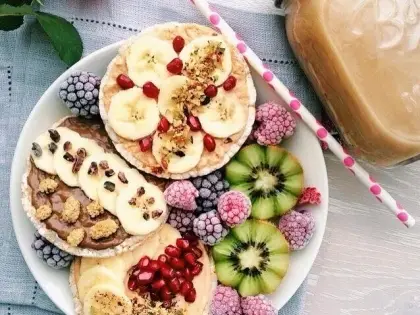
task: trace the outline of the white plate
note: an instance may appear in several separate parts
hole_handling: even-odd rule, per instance
[[[21,179],[25,166],[25,162],[30,152],[31,144],[36,137],[60,118],[70,113],[58,98],[59,85],[75,70],[87,70],[102,76],[105,72],[107,65],[116,54],[118,49],[122,42],[118,42],[95,52],[80,61],[64,73],[51,85],[38,102],[32,111],[21,133],[16,149],[12,167],[10,185],[10,197],[11,211],[15,233],[22,253],[29,268],[41,287],[56,305],[66,314],[74,314],[72,298],[68,284],[68,271],[57,271],[50,268],[39,259],[31,248],[33,238],[34,228],[24,212],[21,205],[20,186]],[[299,122],[295,135],[283,145],[298,157],[303,166],[305,174],[305,185],[316,186],[322,194],[323,198],[322,204],[312,208],[316,221],[317,227],[314,237],[308,246],[302,251],[292,253],[289,271],[278,290],[271,297],[276,307],[281,308],[290,299],[306,277],[313,263],[321,245],[327,219],[328,205],[328,182],[325,163],[321,149],[317,139],[303,123]],[[279,100],[271,89],[261,80],[254,75],[254,79],[256,83],[259,103],[269,100]]]

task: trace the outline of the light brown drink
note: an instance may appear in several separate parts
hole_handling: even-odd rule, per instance
[[[296,55],[331,117],[339,128],[341,135],[354,153],[375,164],[386,166],[401,164],[416,160],[420,152],[420,0],[291,0],[288,7],[288,14],[286,23],[289,40]]]

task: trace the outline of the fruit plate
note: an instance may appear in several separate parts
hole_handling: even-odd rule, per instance
[[[59,119],[69,114],[68,110],[62,104],[58,96],[59,86],[74,70],[81,70],[90,71],[100,75],[104,74],[109,63],[115,56],[122,41],[103,48],[87,56],[65,72],[53,83],[40,99],[29,116],[22,131],[16,148],[12,166],[10,185],[10,201],[13,224],[20,249],[28,266],[38,283],[55,304],[66,314],[74,314],[73,301],[68,282],[68,271],[59,271],[51,269],[39,259],[31,248],[33,238],[34,228],[22,208],[20,184],[25,167],[26,160],[30,150],[30,145],[36,136]],[[280,309],[293,295],[305,279],[315,259],[321,244],[326,225],[328,209],[328,181],[325,163],[321,149],[317,139],[303,123],[298,122],[295,135],[289,140],[285,141],[282,145],[296,155],[303,167],[305,175],[305,186],[316,186],[322,194],[322,204],[315,206],[311,206],[316,222],[316,231],[310,243],[304,250],[292,253],[289,270],[282,283],[275,293],[270,296],[276,307]],[[270,100],[281,102],[274,93],[257,75],[253,74],[258,96],[257,104]]]

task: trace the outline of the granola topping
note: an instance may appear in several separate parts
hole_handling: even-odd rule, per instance
[[[54,154],[58,147],[57,146],[54,142],[51,142],[48,146],[49,151],[53,154]]]
[[[97,175],[98,173],[98,166],[96,162],[91,162],[91,164],[88,170],[88,175]]]
[[[50,206],[48,205],[43,205],[36,209],[36,213],[35,214],[36,218],[40,220],[41,221],[48,219],[52,214],[52,210]]]
[[[53,129],[49,129],[48,131],[51,139],[52,140],[56,143],[60,141],[60,134],[56,131],[58,130]]]
[[[107,219],[96,223],[93,227],[90,228],[89,233],[90,237],[95,240],[111,236],[113,234],[117,231],[118,227],[118,225],[114,220],[110,219]]]
[[[76,247],[77,246],[83,241],[85,234],[85,232],[83,228],[76,228],[78,229],[73,229],[69,234],[66,240],[69,245],[72,246]]]
[[[128,182],[128,181],[124,173],[125,172],[120,171],[118,174],[118,178],[122,183],[127,184]]]
[[[56,190],[58,186],[58,182],[51,178],[46,178],[42,180],[39,185],[39,191],[46,194],[52,194]]]
[[[79,201],[72,196],[70,196],[66,201],[64,204],[64,209],[62,212],[62,220],[67,223],[71,224],[76,222],[79,217],[80,213],[81,205]]]
[[[109,167],[109,165],[107,161],[105,160],[103,160],[99,162],[99,167],[104,170],[108,169]]]
[[[91,218],[94,218],[104,213],[104,209],[100,204],[98,201],[92,201],[86,208],[87,212]]]

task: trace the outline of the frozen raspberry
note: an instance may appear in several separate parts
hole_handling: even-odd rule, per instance
[[[218,285],[214,293],[212,301],[210,307],[210,315],[242,315],[242,312],[240,303],[240,299],[239,295],[235,289],[226,286]]]
[[[279,222],[279,228],[285,237],[289,244],[292,250],[300,250],[306,247],[313,235],[315,230],[315,220],[311,212],[307,211],[298,212],[293,210],[283,216],[282,216]]]
[[[208,245],[213,246],[221,241],[228,234],[228,230],[224,227],[220,218],[216,210],[213,210],[208,212],[202,213],[201,215],[194,219],[193,226],[193,230],[197,237],[199,237],[204,243]]]
[[[194,211],[197,207],[196,203],[195,198],[199,196],[199,192],[198,191],[191,182],[186,180],[176,181],[169,185],[166,189],[164,193],[165,200],[167,204],[173,207],[189,211]]]
[[[250,216],[251,210],[251,201],[246,195],[241,192],[237,191],[230,191],[225,193],[219,198],[218,207],[218,211],[223,222],[230,227],[233,227],[242,223]]]
[[[262,105],[257,108],[256,116],[257,126],[253,133],[253,136],[260,145],[277,145],[284,139],[286,139],[293,135],[296,126],[296,122],[290,113],[283,107],[273,102],[269,102]]]
[[[263,295],[260,295],[256,296],[252,296],[244,298],[241,299],[241,304],[243,315],[277,315],[277,311],[270,301]]]
[[[185,211],[179,209],[173,208],[172,208],[168,219],[168,223],[173,227],[177,229],[182,233],[185,233],[189,231],[192,231],[193,227],[193,221],[195,218],[195,216],[193,212]]]
[[[303,192],[299,199],[297,204],[299,205],[310,204],[317,205],[321,203],[321,194],[317,189],[316,187],[306,187]]]

